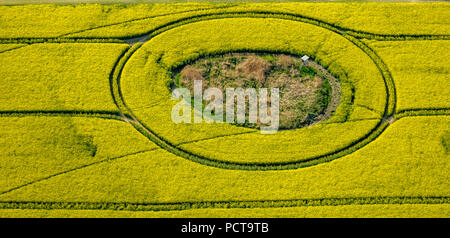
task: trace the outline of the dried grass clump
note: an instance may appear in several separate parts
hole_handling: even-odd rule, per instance
[[[249,56],[240,64],[236,67],[237,71],[244,74],[247,78],[256,80],[260,83],[264,83],[265,81],[265,76],[266,74],[270,69],[272,65],[264,59],[260,57],[254,56]]]

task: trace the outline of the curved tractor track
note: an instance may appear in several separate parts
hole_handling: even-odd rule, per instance
[[[387,66],[381,58],[368,46],[363,42],[355,37],[348,34],[341,29],[327,23],[306,17],[282,14],[270,13],[241,13],[229,13],[207,14],[174,21],[158,28],[149,33],[148,40],[166,31],[185,24],[215,19],[240,17],[263,18],[276,18],[297,21],[314,25],[330,30],[342,36],[362,50],[375,64],[383,78],[386,90],[386,103],[382,120],[367,134],[345,147],[330,153],[297,161],[282,163],[246,163],[222,161],[194,154],[178,147],[156,133],[141,122],[127,105],[121,91],[120,82],[123,67],[131,56],[142,44],[133,46],[118,62],[113,70],[111,82],[111,90],[114,100],[120,111],[123,115],[127,115],[126,121],[132,125],[141,133],[162,148],[176,155],[195,162],[205,165],[228,169],[253,170],[273,170],[294,169],[306,167],[333,160],[349,154],[363,147],[378,137],[392,121],[394,115],[396,103],[396,92],[394,82]]]

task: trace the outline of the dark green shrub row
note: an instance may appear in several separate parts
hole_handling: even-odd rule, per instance
[[[190,23],[212,19],[232,18],[239,17],[277,18],[303,22],[319,26],[337,33],[341,35],[357,46],[362,50],[374,61],[381,73],[386,85],[386,89],[388,93],[388,104],[385,110],[385,115],[391,115],[395,112],[396,98],[396,92],[394,82],[388,68],[381,58],[369,47],[361,41],[345,32],[347,30],[325,22],[311,18],[293,14],[283,13],[255,11],[251,11],[228,13],[210,13],[179,19],[163,25],[154,29],[153,31],[149,32],[149,38],[151,38],[173,28]],[[181,62],[181,65],[189,64],[192,59],[190,59],[185,62]],[[212,54],[222,54],[228,52],[224,51],[222,52],[215,52]],[[242,52],[246,52],[250,50],[241,49]],[[342,75],[337,75],[337,78],[342,78]],[[274,53],[287,53],[285,52],[271,52]],[[266,49],[261,49],[263,53]]]
[[[0,117],[18,117],[33,116],[37,117],[41,116],[50,117],[86,117],[101,118],[106,119],[123,120],[119,112],[107,111],[0,111]]]
[[[265,208],[288,207],[323,206],[361,205],[390,204],[446,204],[450,203],[450,197],[365,197],[343,198],[298,199],[288,200],[272,200],[250,201],[219,201],[164,203],[143,203],[121,202],[37,202],[31,201],[27,202],[13,201],[0,202],[0,209],[43,209],[50,210],[59,209],[82,210],[113,210],[136,211],[170,211],[194,209],[219,208]]]
[[[395,114],[395,118],[398,119],[405,117],[412,116],[431,116],[446,115],[450,115],[450,109],[448,108],[444,108],[440,109],[412,109],[404,110],[400,111]]]

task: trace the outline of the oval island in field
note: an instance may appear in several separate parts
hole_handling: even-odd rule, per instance
[[[270,114],[270,88],[279,88],[279,129],[293,129],[311,125],[330,118],[339,103],[340,97],[340,88],[339,81],[318,64],[310,60],[303,60],[299,57],[285,54],[251,53],[230,53],[200,58],[175,70],[173,86],[188,88],[194,96],[194,80],[201,80],[203,89],[210,88],[218,88],[225,96],[226,88],[253,88],[257,91],[261,88],[267,88],[269,93],[268,102],[268,114]],[[257,123],[250,123],[248,119],[249,101],[246,97],[246,123],[234,123],[234,124],[251,128],[258,128],[264,125],[258,118]],[[226,104],[224,99],[223,111],[225,119]]]

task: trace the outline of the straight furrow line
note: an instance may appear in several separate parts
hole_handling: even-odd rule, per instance
[[[17,47],[12,48],[2,51],[0,51],[0,54],[15,50],[28,46],[30,44],[24,44],[26,45],[21,45]]]

